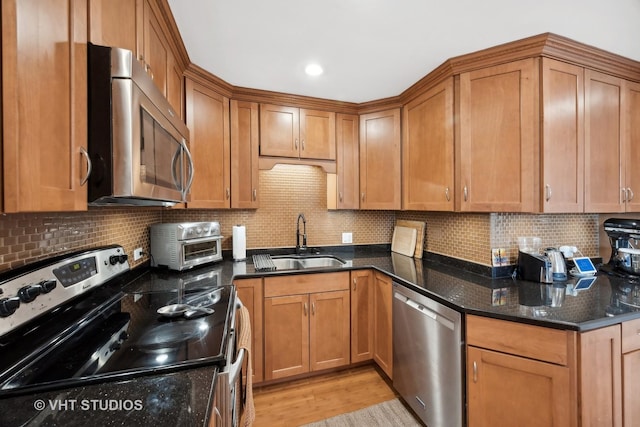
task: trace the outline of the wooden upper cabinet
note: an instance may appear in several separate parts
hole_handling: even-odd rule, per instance
[[[636,166],[640,164],[640,83],[625,81],[623,88],[623,111],[622,130],[623,158],[625,162],[623,173],[624,173],[626,210],[628,212],[640,212],[640,169]]]
[[[87,138],[87,0],[65,0],[28,2],[13,0],[3,1],[1,7],[2,31],[2,111],[4,212],[55,211],[87,210],[87,191],[82,182],[87,173],[85,153]]]
[[[400,108],[395,108],[390,110],[360,115],[360,209],[376,209],[395,210],[401,208],[401,175]]]
[[[537,106],[538,70],[538,59],[532,58],[460,74],[459,84],[459,142],[456,153],[459,159],[459,188],[455,191],[460,211],[497,212],[530,212],[539,209],[535,204],[535,185],[538,174],[538,152],[537,148],[539,115]]]
[[[360,166],[359,161],[359,117],[356,115],[342,114],[336,114],[336,162],[337,178],[335,195],[331,196],[335,199],[335,207],[338,209],[358,209],[360,205],[359,190],[359,170]]]
[[[237,208],[254,209],[259,207],[259,197],[258,193],[259,179],[258,161],[259,143],[258,103],[231,100],[231,208]]]
[[[292,107],[264,104],[260,104],[260,155],[267,156],[311,159],[332,160],[336,159],[335,134],[335,113],[316,110],[300,109]]]
[[[453,78],[449,79],[431,88],[403,107],[402,176],[403,199],[402,204],[403,209],[413,210],[454,211],[454,128],[453,124],[454,114],[453,107],[454,103]]]
[[[89,0],[89,35],[91,43],[107,46],[117,47],[127,49],[133,52],[137,57],[139,50],[138,41],[142,39],[142,14],[143,2],[140,0]]]
[[[584,206],[584,68],[543,57],[542,62],[542,106],[541,163],[542,173],[541,198],[543,212],[583,212]]]
[[[186,82],[186,122],[190,132],[190,149],[194,164],[194,178],[187,208],[230,208],[230,132],[229,99],[219,94],[212,89],[187,77]]]
[[[621,138],[622,102],[623,79],[586,69],[585,74],[585,212],[623,212],[625,208],[625,190],[622,180],[623,163]]]

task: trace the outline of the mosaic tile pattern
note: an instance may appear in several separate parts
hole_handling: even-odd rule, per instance
[[[162,220],[162,210],[130,208],[91,208],[88,212],[69,213],[6,214],[0,217],[0,271],[17,267],[42,258],[83,249],[113,244],[121,244],[130,256],[131,265],[135,266],[144,261],[146,257],[133,263],[133,249],[140,247],[148,254],[149,248],[148,225]]]
[[[419,220],[427,223],[424,246],[427,251],[484,265],[491,266],[491,248],[506,248],[511,263],[515,263],[518,251],[517,236],[541,236],[543,246],[575,245],[587,256],[599,256],[601,218],[596,214],[562,214],[546,215],[498,213],[486,214],[439,212],[389,211],[326,211],[326,175],[319,167],[292,165],[278,165],[271,170],[260,172],[260,208],[256,210],[198,210],[146,208],[90,208],[88,212],[70,213],[7,214],[0,217],[0,272],[44,257],[75,250],[117,243],[122,244],[131,258],[134,248],[142,247],[145,252],[149,251],[148,226],[156,222],[219,221],[224,238],[223,249],[232,249],[232,225],[241,224],[247,226],[247,248],[294,247],[296,235],[296,220],[298,213],[304,213],[307,221],[308,246],[328,246],[341,245],[341,232],[353,232],[353,244],[369,244],[390,243],[395,219]],[[130,261],[133,267],[148,259],[148,255],[137,262]]]
[[[231,237],[233,225],[245,225],[247,232],[247,248],[292,247],[296,245],[296,220],[299,213],[304,213],[307,224],[307,242],[309,246],[332,246],[341,244],[342,232],[353,232],[353,244],[367,244],[390,243],[396,214],[391,211],[327,211],[326,190],[326,176],[323,170],[318,167],[295,165],[276,165],[273,169],[261,171],[259,188],[260,208],[252,211],[242,210],[171,210],[164,213],[163,218],[164,222],[196,221],[220,221],[223,237],[223,249],[232,249]]]

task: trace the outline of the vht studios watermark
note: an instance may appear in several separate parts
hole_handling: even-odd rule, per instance
[[[123,399],[84,399],[80,400],[72,399],[61,399],[49,400],[37,399],[33,405],[36,410],[41,411],[47,409],[55,411],[133,411],[131,410],[139,411],[144,408],[143,401],[139,399],[135,400]]]

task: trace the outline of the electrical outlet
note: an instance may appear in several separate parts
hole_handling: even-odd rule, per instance
[[[348,244],[353,242],[352,236],[352,232],[343,232],[342,235],[342,243],[344,244]]]
[[[134,251],[134,261],[136,261],[143,257],[143,249],[141,248],[136,248]]]

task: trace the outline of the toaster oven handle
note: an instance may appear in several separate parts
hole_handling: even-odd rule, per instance
[[[187,181],[187,185],[185,187],[183,191],[183,200],[186,201],[186,197],[190,190],[193,182],[194,176],[194,165],[193,161],[192,156],[187,146],[185,139],[183,137],[182,142],[183,148],[186,154],[189,165],[189,176]]]

